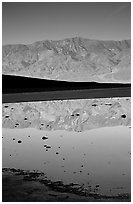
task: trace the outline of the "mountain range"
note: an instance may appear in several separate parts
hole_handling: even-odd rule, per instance
[[[25,45],[23,44],[7,45],[3,45],[2,52],[2,74],[7,75],[13,75],[45,79],[64,81],[83,82],[89,82],[112,83],[131,83],[131,40],[113,41],[106,41],[86,39],[79,37],[75,37],[57,41],[51,40],[38,41],[32,44]]]

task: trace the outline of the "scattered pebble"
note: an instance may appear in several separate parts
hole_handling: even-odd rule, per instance
[[[45,140],[49,138],[45,136],[44,136],[43,135],[42,140]]]
[[[12,139],[15,140],[15,138]]]
[[[73,172],[73,174],[76,174],[76,172]]]
[[[22,143],[22,141],[20,140],[18,140],[18,143]]]
[[[59,154],[57,151],[56,154]]]
[[[65,158],[62,159],[65,160]]]
[[[52,147],[47,145],[46,148],[48,148],[48,149]]]
[[[123,118],[126,118],[126,115],[124,114],[120,116]]]
[[[80,166],[83,167],[83,165]]]
[[[30,135],[27,136],[30,137]]]

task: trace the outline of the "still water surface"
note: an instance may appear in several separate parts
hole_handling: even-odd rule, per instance
[[[130,128],[121,126],[119,127],[108,127],[91,130],[80,133],[64,131],[61,130],[57,131],[41,131],[33,128],[21,129],[3,129],[3,153],[2,155],[3,159],[2,163],[3,167],[18,168],[28,170],[38,170],[45,173],[52,181],[62,180],[64,183],[68,183],[72,182],[77,183],[86,187],[90,186],[94,189],[96,185],[99,185],[98,193],[113,195],[120,193],[130,193],[131,167],[131,137]],[[21,143],[17,143],[20,139]],[[46,137],[45,140],[41,138]]]

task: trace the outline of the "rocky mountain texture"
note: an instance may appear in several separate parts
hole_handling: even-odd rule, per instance
[[[80,37],[76,37],[74,38],[67,39],[56,41],[49,40],[43,41],[39,41],[29,45],[15,44],[17,45],[7,45],[3,46],[3,66],[2,73],[5,74],[22,75],[24,76],[41,78],[58,80],[73,81],[84,81],[91,82],[89,81],[106,82],[113,82],[130,83],[131,73],[131,40],[115,41],[102,41],[96,40],[84,39]]]
[[[63,100],[65,101],[59,100],[55,101],[35,102],[28,102],[9,104],[2,104],[3,116],[2,120],[3,124],[3,128],[26,128],[31,127],[36,128],[42,130],[64,130],[80,132],[91,129],[103,127],[116,126],[122,125],[127,126],[131,126],[131,98],[103,98],[99,99],[92,99],[70,100]]]

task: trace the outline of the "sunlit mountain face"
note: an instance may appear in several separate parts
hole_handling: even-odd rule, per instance
[[[131,40],[115,41],[105,41],[85,39],[80,37],[76,37],[57,41],[49,40],[43,41],[39,41],[29,45],[18,44],[14,45],[3,45],[3,64],[2,72],[3,74],[18,75],[47,79],[69,81],[91,82],[114,83],[130,83],[131,79]]]

